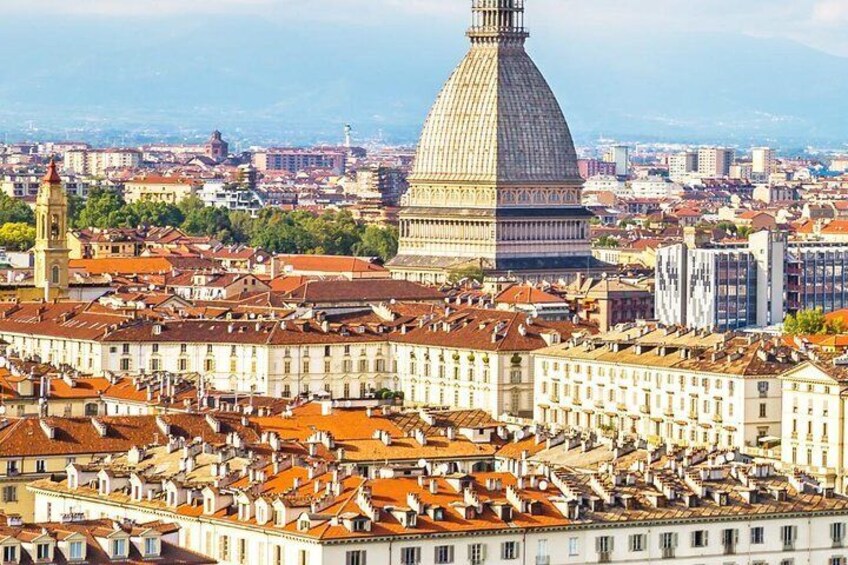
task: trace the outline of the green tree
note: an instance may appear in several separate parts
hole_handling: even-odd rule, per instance
[[[34,245],[36,233],[35,227],[27,223],[21,222],[5,223],[0,226],[0,246],[13,251],[25,251],[29,249]]]
[[[24,223],[34,225],[35,221],[34,211],[24,201],[11,197],[4,193],[0,193],[0,225],[8,223]]]
[[[190,235],[199,236],[208,236],[229,244],[232,240],[232,227],[230,221],[228,212],[225,208],[211,207],[204,207],[199,209],[193,209],[187,213],[181,226],[184,231]]]
[[[305,212],[296,212],[288,213],[278,210],[269,210],[261,212],[253,227],[250,241],[251,245],[278,253],[314,253],[318,243],[312,231],[306,227],[306,221],[314,216]]]
[[[98,187],[90,191],[84,207],[80,211],[76,223],[76,228],[99,228],[132,227],[137,225],[138,219],[132,208],[128,207],[122,196],[113,191]]]
[[[381,227],[373,225],[368,225],[362,233],[360,242],[356,245],[354,250],[357,255],[370,256],[378,256],[385,262],[392,258],[397,254],[398,244],[398,230],[394,227]]]
[[[75,194],[67,194],[68,212],[68,226],[76,226],[79,219],[80,214],[86,203],[85,199]]]
[[[821,308],[802,310],[795,315],[788,314],[784,321],[784,332],[789,335],[803,335],[824,334],[827,330],[827,324],[826,319]]]
[[[146,200],[142,200],[134,203],[129,206],[131,214],[135,216],[140,224],[162,227],[167,226],[179,226],[185,219],[182,210],[176,205],[163,202],[155,202]]]
[[[620,244],[618,239],[609,235],[603,235],[598,238],[595,242],[596,247],[609,248],[618,248]]]
[[[736,232],[736,238],[746,238],[753,233],[754,233],[754,229],[750,226],[738,226]]]
[[[729,234],[736,234],[738,227],[732,222],[727,220],[719,221],[716,227]]]
[[[230,219],[232,232],[232,236],[234,243],[248,243],[251,239],[257,222],[252,218],[250,214],[244,211],[234,211],[230,213]]]

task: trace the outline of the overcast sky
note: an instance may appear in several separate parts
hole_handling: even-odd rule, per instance
[[[530,26],[540,28],[562,24],[565,20],[578,21],[588,28],[599,27],[644,28],[646,32],[664,28],[680,30],[717,31],[790,39],[833,54],[848,56],[848,0],[528,0]],[[114,18],[179,18],[199,14],[254,14],[299,24],[311,20],[367,25],[409,22],[412,15],[416,26],[439,26],[441,19],[463,17],[468,11],[468,0],[67,0],[1,0],[0,15],[64,14],[82,17],[95,16]]]

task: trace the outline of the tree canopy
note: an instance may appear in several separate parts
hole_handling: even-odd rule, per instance
[[[793,315],[791,314],[787,315],[784,321],[784,333],[791,335],[839,334],[844,332],[846,328],[841,319],[828,320],[820,307],[815,309],[802,310]]]
[[[21,200],[11,197],[4,193],[0,193],[0,225],[10,223],[20,223],[35,224],[35,219],[34,212],[26,203]]]
[[[304,211],[286,211],[275,208],[261,209],[255,219],[245,211],[234,211],[221,207],[207,207],[198,197],[190,197],[177,204],[147,201],[140,201],[128,204],[119,193],[98,187],[91,190],[85,202],[75,197],[69,199],[69,216],[71,225],[76,228],[129,228],[141,225],[179,227],[190,235],[212,237],[226,244],[247,244],[277,253],[375,256],[386,262],[397,254],[398,232],[396,228],[362,224],[354,219],[349,211],[327,211],[319,215]],[[7,223],[17,222],[34,225],[35,219],[31,209],[24,203],[0,194],[0,221]]]
[[[29,249],[34,245],[36,233],[36,229],[30,224],[22,222],[11,222],[0,225],[0,246],[13,251],[25,251]]]

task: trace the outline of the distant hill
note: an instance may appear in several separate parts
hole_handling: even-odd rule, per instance
[[[448,27],[403,29],[322,24],[321,29],[245,18],[202,17],[132,22],[92,18],[63,21],[49,18],[38,21],[0,20],[0,42],[6,54],[0,90],[0,131],[14,135],[33,121],[36,126],[78,137],[76,127],[99,128],[107,132],[134,130],[204,132],[218,126],[230,137],[253,143],[268,139],[284,142],[339,141],[343,123],[353,123],[359,136],[369,137],[381,132],[389,141],[414,142],[428,108],[446,77],[466,50],[462,21]],[[560,30],[545,27],[530,39],[529,49],[557,93],[579,142],[604,135],[618,138],[720,140],[757,143],[773,139],[780,143],[848,142],[848,61],[789,42],[734,36],[683,34],[659,30],[636,30],[627,36],[585,35],[576,27]]]

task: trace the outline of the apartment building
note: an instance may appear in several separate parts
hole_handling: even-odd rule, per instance
[[[225,447],[196,442],[174,442],[135,448],[109,461],[67,467],[67,475],[36,481],[30,487],[36,498],[36,520],[48,521],[67,513],[140,522],[156,519],[179,526],[179,543],[188,550],[205,554],[225,564],[363,565],[367,564],[420,565],[463,563],[474,565],[637,563],[672,560],[676,563],[715,565],[754,563],[835,564],[844,563],[848,501],[803,474],[781,475],[770,465],[756,463],[734,452],[696,450],[651,452],[635,459],[619,458],[590,473],[551,467],[544,473],[505,472],[433,473],[425,465],[406,469],[386,464],[379,477],[365,478],[351,468],[316,459],[280,455],[285,446],[269,434],[264,451],[251,450],[235,435]]]
[[[70,513],[58,518],[56,522],[25,523],[20,515],[0,515],[0,549],[3,563],[14,565],[26,563],[83,563],[91,565],[156,562],[184,565],[212,565],[218,561],[176,546],[178,527],[172,524],[164,524],[158,520],[136,524],[103,519],[85,520],[76,513]]]
[[[735,154],[733,149],[714,147],[707,147],[698,149],[698,172],[699,176],[709,178],[724,178],[730,176],[730,169],[734,162]]]
[[[655,443],[669,442],[686,446],[717,446],[730,449],[758,448],[762,439],[780,437],[781,407],[780,376],[796,363],[787,349],[753,335],[743,337],[648,324],[630,324],[613,331],[570,341],[534,353],[536,406],[534,416],[535,421],[561,428],[609,431],[637,437]]]
[[[538,320],[524,313],[474,309],[469,308],[456,311],[447,308],[443,316],[429,315],[422,318],[412,327],[403,326],[391,339],[391,357],[396,369],[398,382],[407,403],[465,408],[480,408],[494,415],[509,414],[528,417],[533,414],[533,394],[534,368],[529,352],[560,342],[564,334],[568,338],[580,328],[568,322]]]
[[[787,241],[785,234],[763,231],[751,235],[747,244],[702,246],[678,244],[660,248],[657,253],[655,308],[659,321],[667,325],[681,324],[689,327],[722,331],[754,326],[765,326],[782,322],[786,315],[800,310],[820,308],[827,312],[848,307],[848,244],[802,241]]]
[[[169,414],[160,416],[115,417],[29,417],[5,420],[0,425],[0,498],[5,514],[17,513],[29,520],[33,518],[33,497],[26,487],[29,482],[47,477],[54,473],[62,473],[69,464],[85,464],[107,455],[125,452],[135,445],[143,445],[169,436],[190,438],[201,437],[210,442],[225,443],[227,433],[237,430],[246,438],[257,440],[253,431],[241,425],[238,415],[218,418],[224,422],[219,433],[210,428],[201,414]]]
[[[347,156],[345,152],[340,150],[336,151],[332,150],[327,151],[290,148],[276,148],[255,152],[253,156],[253,163],[257,170],[264,172],[275,171],[286,171],[293,174],[314,169],[327,169],[338,175],[345,174]]]
[[[782,375],[783,397],[781,456],[783,463],[789,467],[798,469],[815,477],[824,484],[835,487],[839,492],[846,492],[846,469],[848,465],[848,453],[845,448],[846,419],[845,415],[848,386],[848,359],[825,354],[813,354],[810,360],[800,364]]]
[[[65,172],[72,172],[76,174],[103,177],[110,169],[134,169],[140,166],[142,153],[133,149],[72,149],[64,153],[63,168]]]
[[[124,197],[128,204],[143,200],[176,204],[187,198],[197,195],[201,185],[197,180],[180,177],[174,177],[147,175],[124,183]]]

